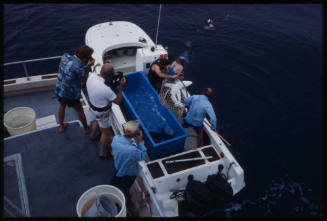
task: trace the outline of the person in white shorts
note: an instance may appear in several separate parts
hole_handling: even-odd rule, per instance
[[[120,80],[119,85],[119,89],[117,95],[115,94],[109,86],[105,85],[105,78],[115,73],[112,64],[106,62],[101,69],[100,74],[92,73],[88,78],[86,83],[87,93],[88,91],[90,109],[98,123],[101,131],[100,144],[100,151],[99,158],[107,158],[107,151],[105,148],[107,144],[110,152],[112,154],[111,145],[113,134],[111,127],[111,113],[112,115],[111,106],[112,102],[119,105],[122,99],[122,86],[126,83],[126,79],[124,77]]]

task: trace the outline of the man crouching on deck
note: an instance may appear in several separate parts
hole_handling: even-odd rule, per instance
[[[183,125],[185,127],[193,127],[197,133],[197,143],[198,147],[202,147],[203,145],[203,131],[204,133],[203,125],[203,121],[207,114],[209,116],[212,130],[216,131],[216,116],[213,108],[208,98],[212,95],[213,91],[211,88],[205,88],[202,93],[201,95],[195,95],[185,98],[184,101],[185,106],[189,108],[187,115],[184,120]]]
[[[138,161],[146,160],[145,159],[147,155],[147,150],[144,144],[142,131],[140,130],[138,121],[129,121],[123,125],[124,135],[116,135],[113,140],[112,145],[114,156],[114,163],[116,170],[116,174],[113,178],[111,184],[121,189],[127,199],[127,204],[131,204],[129,192],[130,188],[134,182],[138,173],[138,169],[137,165]]]

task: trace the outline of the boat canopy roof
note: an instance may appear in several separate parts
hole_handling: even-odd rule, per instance
[[[102,52],[125,47],[141,47],[154,46],[154,42],[151,39],[139,26],[130,22],[122,21],[110,21],[112,22],[107,22],[99,24],[93,26],[88,29],[86,34],[85,41],[87,45],[93,48],[95,52]],[[139,41],[141,37],[146,40],[146,43]]]

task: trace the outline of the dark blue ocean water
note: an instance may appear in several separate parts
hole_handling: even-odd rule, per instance
[[[186,42],[191,40],[190,61],[185,70],[186,79],[193,81],[191,93],[199,93],[203,87],[212,87],[215,93],[211,101],[217,115],[219,132],[232,144],[231,151],[245,171],[246,187],[237,196],[229,216],[306,217],[322,216],[323,198],[322,85],[323,22],[322,5],[279,4],[223,5],[185,5],[163,5],[159,32],[158,43],[169,46],[169,54],[175,56],[184,51]],[[92,5],[74,4],[16,4],[4,6],[4,62],[61,55],[65,52],[71,53],[84,42],[86,30],[95,24],[112,20],[125,20],[133,22],[142,27],[154,41],[155,39],[159,5],[124,5],[96,4]],[[27,65],[31,74],[57,72],[58,61],[49,64]],[[216,31],[208,32],[201,29],[202,23],[209,15],[217,25]],[[4,78],[14,78],[24,73],[22,67],[5,68]]]

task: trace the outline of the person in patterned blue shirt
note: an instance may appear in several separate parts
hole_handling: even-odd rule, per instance
[[[80,102],[81,94],[82,84],[85,84],[86,80],[91,69],[91,66],[94,65],[94,60],[91,55],[93,54],[93,49],[85,45],[84,45],[77,49],[76,50],[73,56],[67,53],[62,56],[60,61],[57,80],[56,82],[55,93],[57,97],[60,104],[58,114],[60,126],[59,129],[60,132],[64,132],[65,128],[68,124],[67,122],[64,122],[66,105],[73,108],[77,111],[79,118],[83,125],[84,129],[84,133],[86,134],[90,131],[90,127],[87,124],[85,115],[82,106]]]
[[[214,91],[210,88],[205,88],[202,93],[202,95],[195,95],[185,98],[184,101],[185,106],[188,107],[189,110],[186,117],[185,118],[183,124],[184,127],[188,127],[192,126],[196,131],[198,134],[197,139],[197,143],[198,147],[204,146],[203,145],[203,121],[207,114],[208,115],[210,119],[211,129],[215,131],[216,131],[216,116],[212,106],[208,99],[211,96],[213,92]]]

